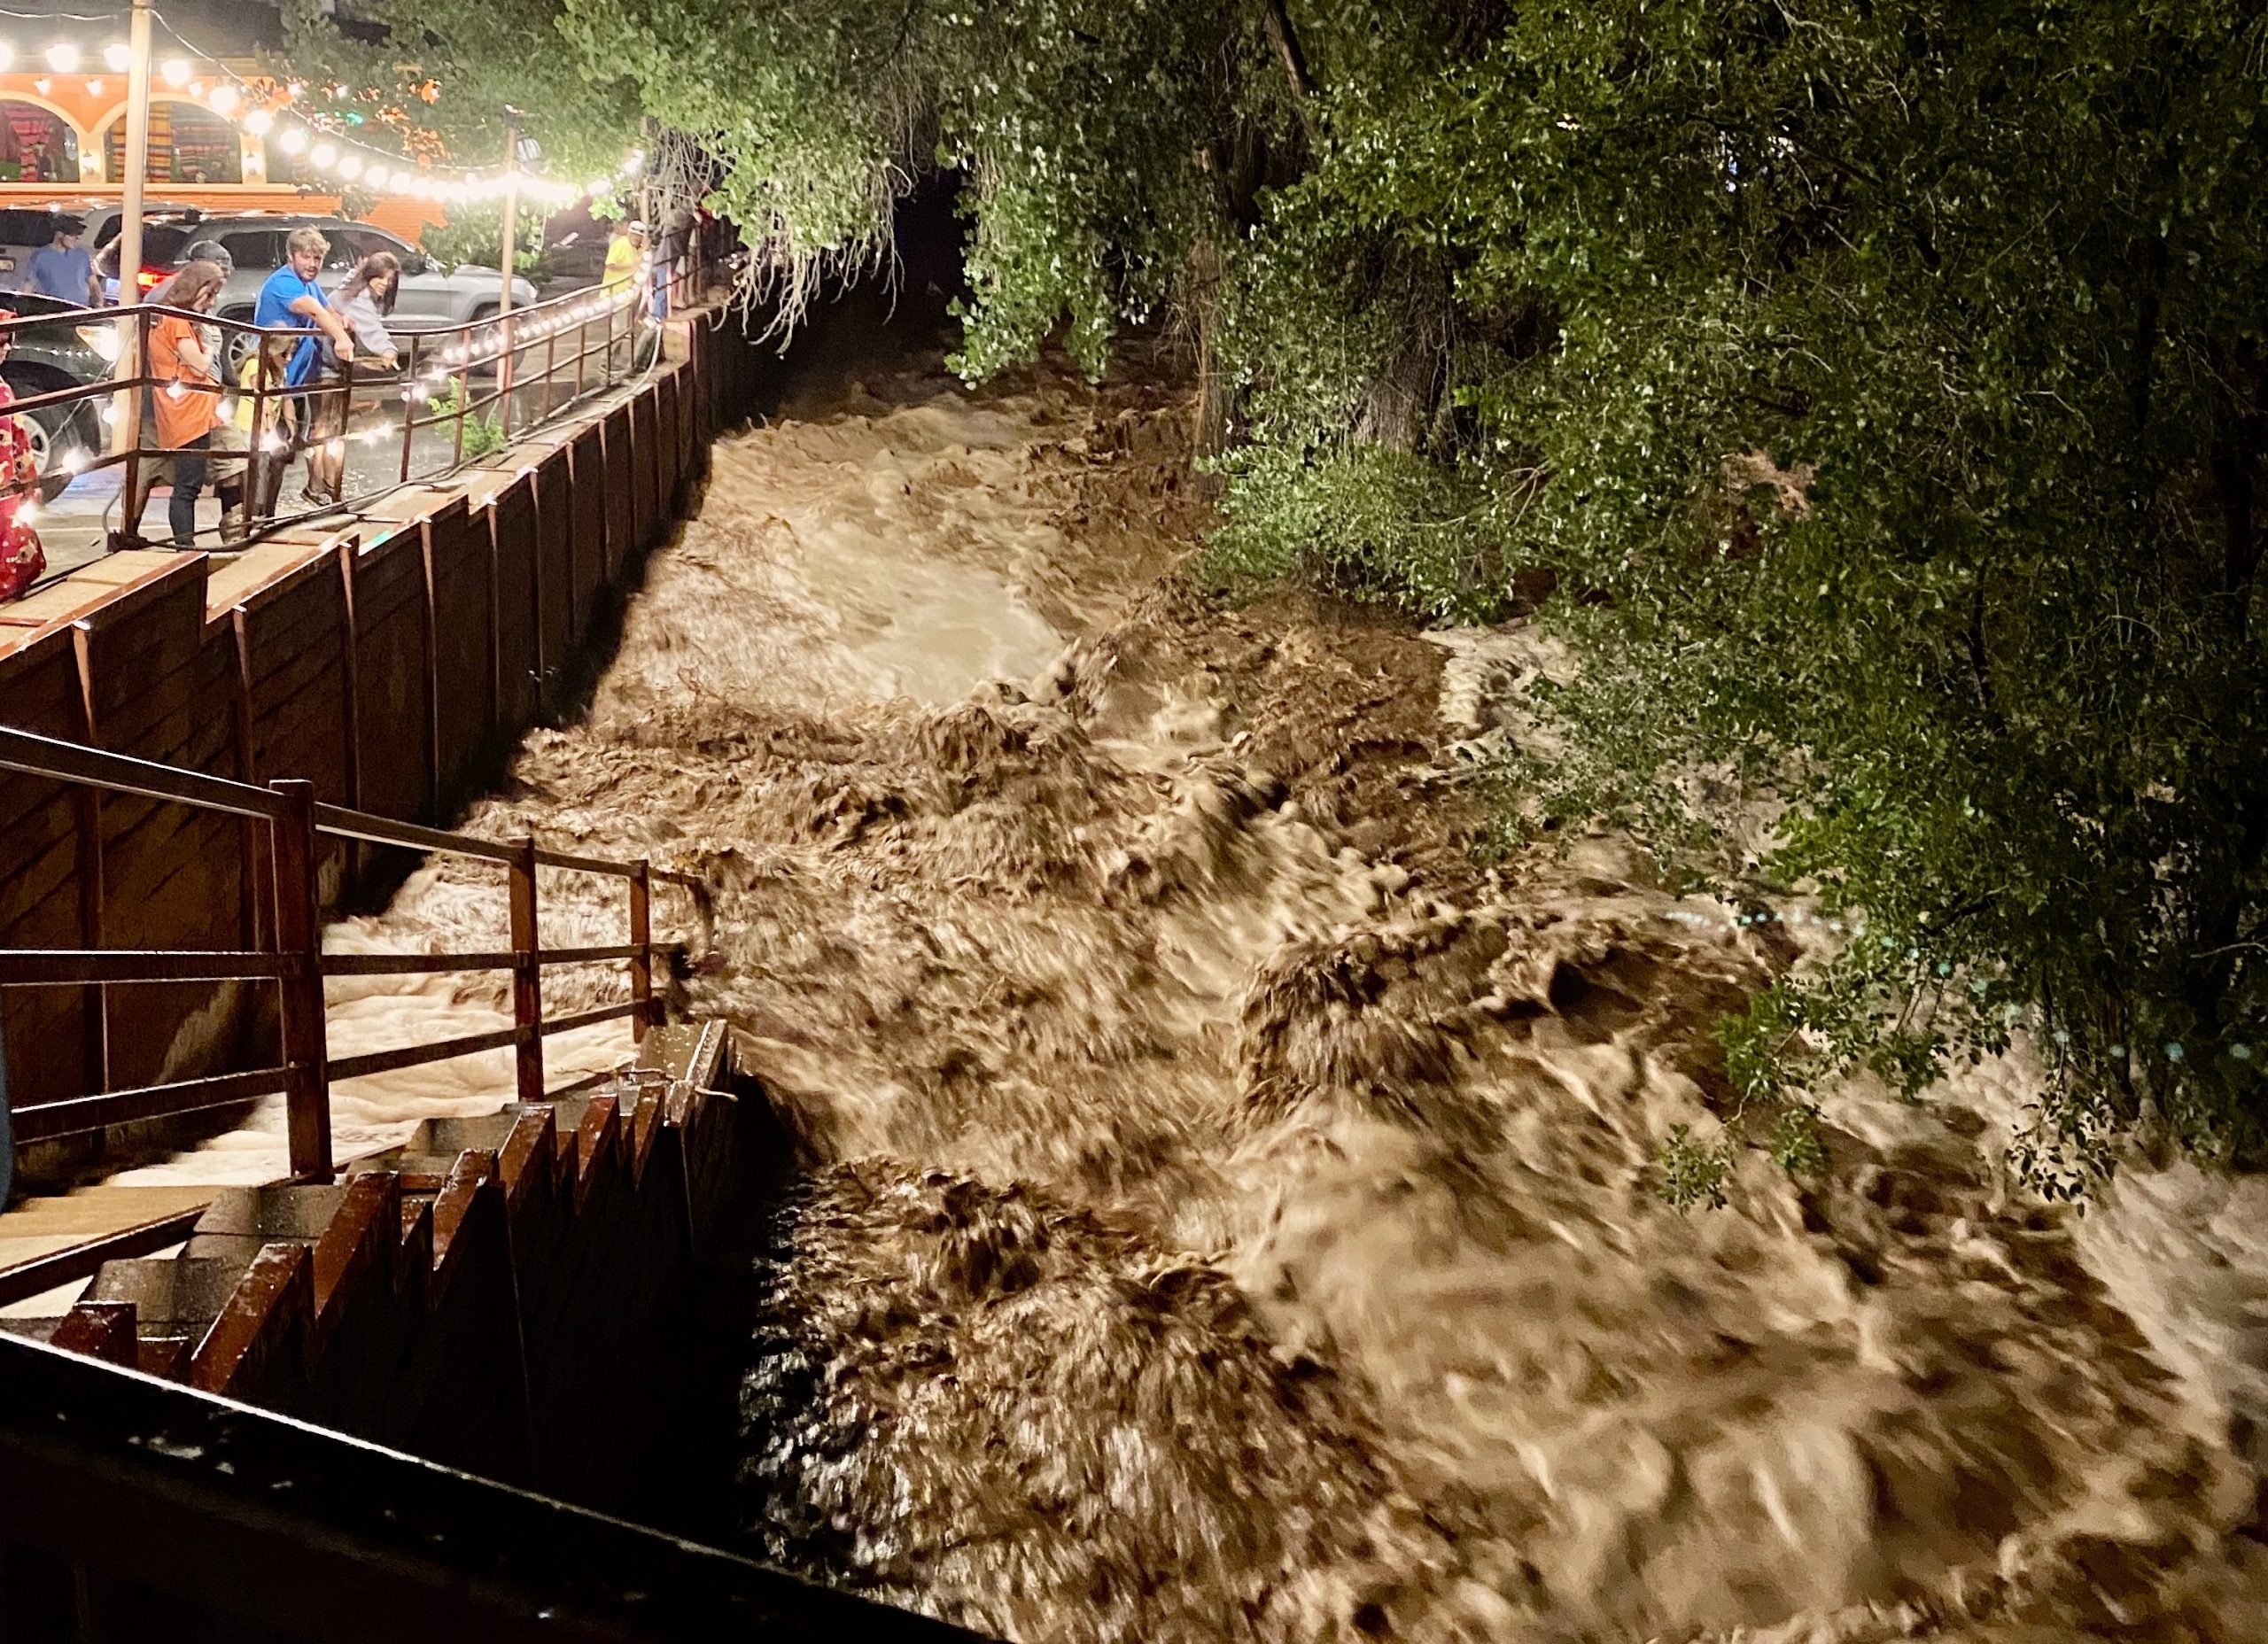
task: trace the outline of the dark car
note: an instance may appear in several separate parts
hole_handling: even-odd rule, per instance
[[[175,272],[188,246],[196,239],[200,214],[193,213],[164,221],[145,220],[142,249],[142,270],[137,281],[139,297],[146,298],[151,290]],[[118,266],[121,245],[115,237],[92,259],[95,270],[103,282],[105,300],[113,304],[119,300]]]
[[[38,293],[0,292],[0,304],[12,308],[20,318],[43,321],[15,330],[12,353],[0,367],[0,373],[19,400],[67,388],[104,383],[112,378],[116,332],[97,314]],[[89,460],[101,453],[105,445],[98,396],[19,413],[30,438],[34,457],[43,478],[42,496],[50,500],[68,485],[72,477],[65,461],[74,454]]]

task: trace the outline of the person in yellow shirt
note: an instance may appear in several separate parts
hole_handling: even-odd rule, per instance
[[[607,249],[602,283],[605,289],[613,290],[635,281],[646,243],[646,228],[641,221],[633,219],[617,223]]]

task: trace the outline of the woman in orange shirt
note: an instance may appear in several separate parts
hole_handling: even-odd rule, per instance
[[[199,336],[196,322],[180,314],[165,314],[151,325],[148,355],[159,445],[173,454],[151,467],[170,468],[173,487],[167,515],[175,541],[184,547],[193,544],[196,502],[208,479],[214,485],[225,514],[240,507],[243,500],[243,460],[214,456],[214,430],[222,424],[218,407],[222,391],[216,365]],[[171,283],[167,306],[202,314],[211,310],[227,276],[217,264],[200,260],[187,265]],[[129,523],[136,529],[158,473],[145,469],[143,492],[129,510]]]

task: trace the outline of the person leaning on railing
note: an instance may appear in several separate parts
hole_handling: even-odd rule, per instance
[[[19,488],[35,486],[39,477],[29,436],[18,417],[7,409],[15,397],[4,380],[0,380],[0,601],[23,594],[46,567],[40,539],[19,513],[35,498],[36,491]],[[4,362],[13,346],[13,332],[0,329],[0,362]],[[0,327],[17,319],[13,310],[0,309]]]
[[[143,467],[139,494],[128,502],[128,529],[136,535],[149,494],[160,477],[170,475],[173,489],[167,516],[175,543],[185,547],[193,542],[196,502],[209,477],[222,502],[222,541],[241,539],[245,524],[242,460],[212,454],[217,446],[233,443],[234,426],[223,421],[218,410],[221,390],[216,364],[194,321],[177,314],[164,314],[152,325],[147,348],[158,440],[169,454]],[[206,314],[216,301],[227,276],[216,263],[191,262],[166,288],[167,306]]]
[[[256,326],[321,332],[331,341],[337,361],[351,361],[353,352],[351,334],[342,319],[331,311],[316,280],[330,243],[317,229],[304,228],[292,231],[286,238],[287,262],[270,275],[261,288],[252,318]],[[318,366],[318,351],[312,335],[300,343],[285,370],[284,383],[294,390],[314,375]],[[264,515],[272,511],[274,495],[280,485],[282,464],[268,463],[255,492],[254,511]]]

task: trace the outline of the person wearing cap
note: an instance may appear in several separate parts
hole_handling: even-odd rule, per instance
[[[82,219],[62,215],[54,221],[51,242],[29,258],[21,290],[91,307],[102,306],[102,283],[94,271],[91,256],[80,243],[85,226]]]
[[[632,219],[617,224],[608,244],[602,278],[602,286],[610,291],[633,283],[637,279],[638,264],[645,241],[646,229],[642,221]]]
[[[46,567],[43,547],[28,519],[38,500],[38,473],[28,433],[18,417],[7,409],[15,398],[4,379],[0,379],[0,601],[25,593]],[[0,363],[4,361],[12,347],[13,332],[0,329]],[[0,324],[17,319],[14,311],[0,308]]]

